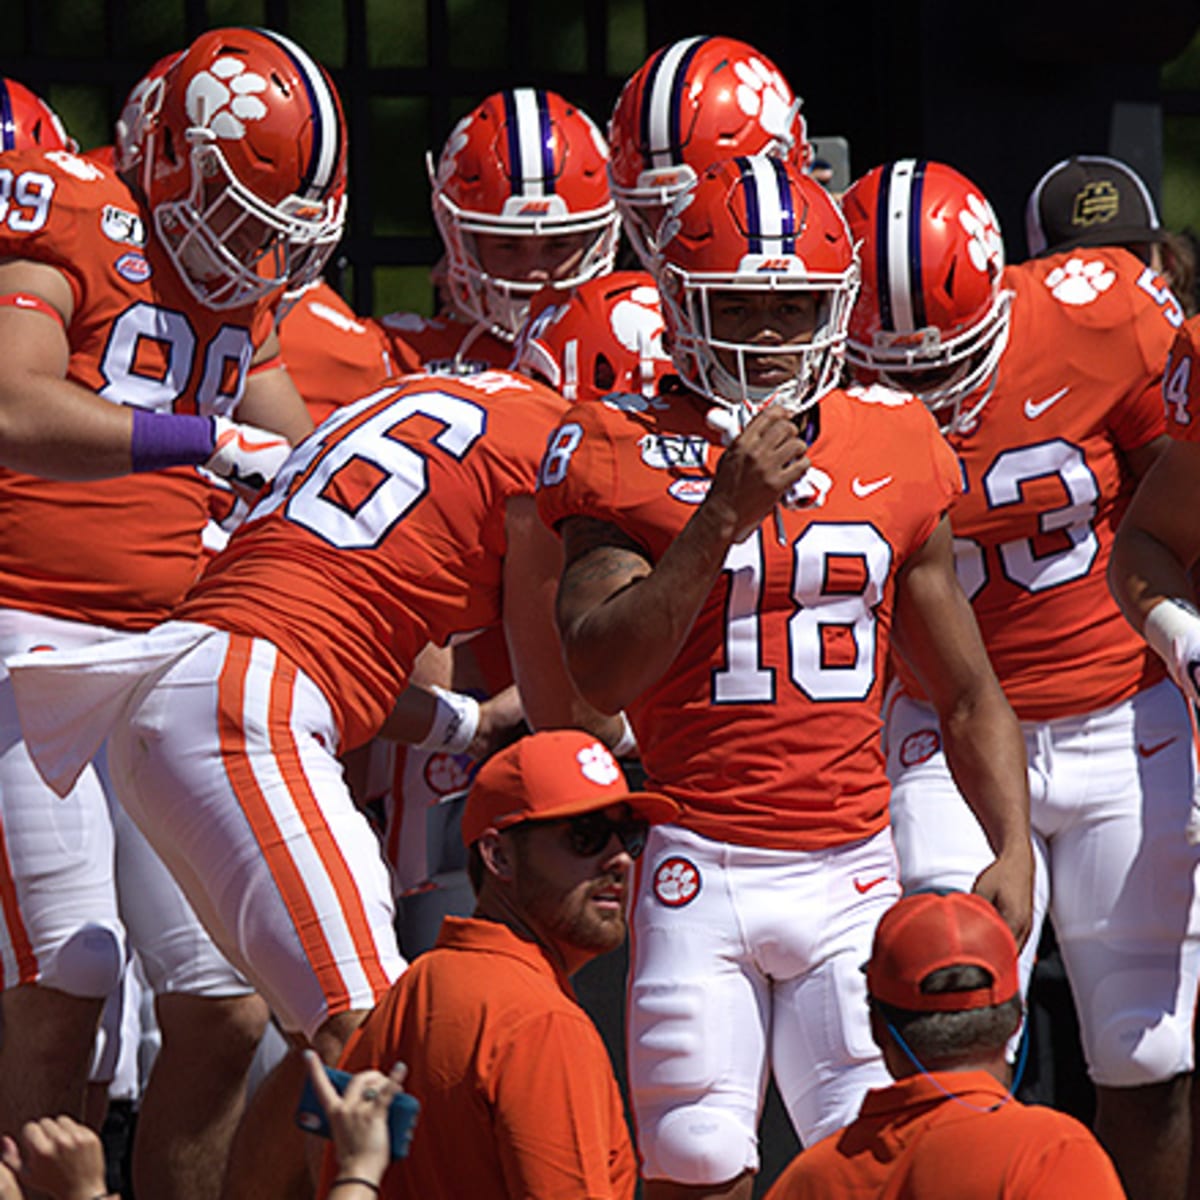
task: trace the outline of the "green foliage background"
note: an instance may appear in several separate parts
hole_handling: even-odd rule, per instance
[[[446,129],[436,129],[428,91],[419,90],[419,79],[429,66],[430,16],[427,0],[366,0],[368,69],[373,75],[366,128],[352,124],[351,138],[367,138],[373,235],[435,240],[424,157],[427,150],[436,152]],[[584,0],[531,0],[528,54],[520,64],[510,63],[509,7],[491,0],[448,0],[449,68],[466,86],[450,101],[452,121],[503,82],[520,81],[522,69],[557,81],[552,87],[584,106],[602,127],[608,114],[571,92],[571,76],[579,77],[582,92],[615,94],[620,82],[639,65],[647,53],[643,0],[609,0],[607,7],[607,55],[603,80],[587,78]],[[53,57],[85,62],[98,82],[85,85],[52,84],[42,90],[84,150],[110,142],[111,122],[126,91],[154,61],[189,41],[184,2],[165,0],[125,0],[123,27],[116,37],[106,26],[104,0],[45,0],[43,50]],[[333,73],[346,96],[349,70],[344,0],[287,0],[284,30]],[[405,310],[430,312],[432,300],[427,265],[399,266],[374,266],[374,312]],[[265,0],[207,0],[208,25],[271,25],[274,12]],[[5,55],[30,43],[23,10],[17,9],[5,38]],[[350,187],[363,186],[352,174]]]
[[[105,21],[106,0],[45,0],[40,9],[44,54],[86,65],[91,84],[52,84],[42,89],[85,150],[109,141],[112,119],[126,90],[154,60],[188,41],[185,11],[204,11],[209,25],[264,25],[286,13],[282,27],[334,72],[344,92],[352,70],[348,62],[346,0],[164,0],[122,0],[122,28],[114,31]],[[520,80],[524,71],[582,104],[603,125],[607,112],[603,103],[588,103],[588,96],[614,97],[620,83],[646,56],[645,0],[607,0],[607,53],[601,80],[587,75],[584,0],[530,0],[522,39],[511,38],[512,8],[495,0],[447,0],[448,68],[455,88],[449,118],[455,118],[500,84]],[[447,129],[436,127],[429,86],[430,0],[365,0],[366,40],[371,86],[365,126],[360,115],[351,136],[368,141],[366,180],[351,178],[351,186],[369,188],[372,235],[432,248],[436,243],[429,207],[424,154],[436,149]],[[1200,232],[1200,108],[1164,117],[1163,220],[1169,227]],[[378,313],[401,309],[428,312],[433,302],[426,263],[373,266],[373,310]],[[1200,88],[1200,40],[1200,35],[1161,72],[1165,98]],[[24,5],[7,5],[3,55],[20,55],[31,40]],[[512,62],[514,40],[521,44],[520,61]],[[571,93],[576,80],[583,95]]]

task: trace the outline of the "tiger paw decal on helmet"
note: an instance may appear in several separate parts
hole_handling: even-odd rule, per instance
[[[763,130],[773,138],[781,139],[791,137],[790,129],[795,117],[795,102],[789,87],[780,72],[755,56],[733,64],[733,69],[739,80],[735,95],[739,107],[748,117],[757,117]]]
[[[208,70],[199,72],[188,83],[185,100],[186,110],[195,124],[209,129],[221,140],[239,140],[246,135],[246,122],[260,121],[267,116],[268,109],[261,96],[267,89],[267,81],[237,58],[227,56],[217,58]]]

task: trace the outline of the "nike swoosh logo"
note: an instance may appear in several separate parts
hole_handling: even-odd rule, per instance
[[[1149,758],[1156,755],[1174,743],[1178,739],[1173,736],[1161,742],[1150,745],[1144,745],[1139,742],[1137,746],[1139,755],[1144,758]]]
[[[852,480],[852,489],[855,495],[860,498],[865,498],[891,483],[894,478],[890,475],[872,481],[864,482],[857,477]]]
[[[14,298],[15,304],[20,307],[33,308],[37,307],[36,302],[24,297],[18,296]]]
[[[872,879],[863,881],[858,879],[853,880],[853,884],[856,890],[860,894],[865,894],[877,886],[888,881],[889,876],[885,875]]]
[[[1028,419],[1036,419],[1066,395],[1070,389],[1066,386],[1038,403],[1029,399],[1025,400],[1024,411]]]

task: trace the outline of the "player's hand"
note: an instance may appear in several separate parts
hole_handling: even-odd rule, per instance
[[[499,693],[480,702],[479,722],[474,736],[466,751],[468,756],[476,760],[482,760],[516,740],[526,728],[524,712],[519,692],[515,684],[507,687]]]
[[[310,1078],[317,1096],[328,1117],[337,1160],[339,1177],[351,1177],[379,1183],[391,1160],[388,1117],[391,1100],[401,1089],[407,1066],[397,1062],[388,1075],[372,1068],[354,1074],[341,1095],[330,1081],[319,1057],[311,1051],[305,1055]]]
[[[1033,881],[1034,871],[1032,850],[1026,845],[1025,852],[1015,851],[999,855],[976,879],[972,890],[992,903],[1011,930],[1019,948],[1023,946],[1031,931],[1033,918]]]
[[[102,1145],[95,1132],[65,1115],[48,1117],[26,1123],[21,1130],[19,1157],[13,1142],[6,1140],[3,1159],[11,1168],[13,1157],[18,1157],[20,1177],[30,1189],[48,1194],[58,1200],[89,1200],[108,1195],[105,1177],[105,1163]]]
[[[1153,608],[1146,622],[1146,637],[1163,659],[1172,678],[1192,704],[1200,705],[1200,615],[1189,601],[1174,598],[1165,600]]]
[[[752,533],[810,467],[807,448],[790,414],[780,406],[768,406],[754,416],[721,456],[712,485],[704,503],[719,513],[723,521],[734,530],[732,541],[739,542]]]
[[[291,445],[281,435],[247,424],[237,423],[223,417],[212,417],[215,449],[203,466],[231,484],[240,497],[251,503],[271,481],[291,452]]]

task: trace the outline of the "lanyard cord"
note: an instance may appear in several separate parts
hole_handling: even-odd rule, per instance
[[[1017,1061],[1012,1080],[1003,1098],[994,1104],[986,1107],[981,1107],[964,1100],[943,1086],[925,1067],[919,1060],[891,1021],[887,1025],[887,1029],[915,1068],[933,1084],[935,1088],[947,1098],[962,1106],[979,1113],[988,1113],[997,1111],[1012,1099],[1023,1075],[1028,1055],[1029,1041],[1028,1022],[1022,1033]]]

